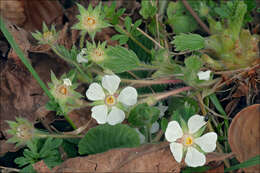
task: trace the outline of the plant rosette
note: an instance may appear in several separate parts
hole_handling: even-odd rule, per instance
[[[170,149],[176,161],[180,163],[185,154],[185,162],[188,166],[193,167],[203,166],[206,162],[206,158],[205,153],[212,152],[216,149],[217,134],[214,132],[210,132],[205,134],[201,136],[205,128],[206,123],[203,116],[198,115],[194,115],[188,119],[188,124],[181,119],[181,125],[176,121],[171,121],[168,125],[165,134],[166,139],[170,142]]]
[[[93,41],[94,38],[96,33],[97,32],[101,31],[102,28],[105,28],[110,26],[111,25],[104,20],[104,16],[101,10],[101,2],[98,6],[93,9],[94,8],[90,5],[89,4],[87,11],[82,5],[78,4],[77,3],[80,14],[81,15],[77,15],[78,20],[79,18],[79,23],[75,24],[72,29],[81,30],[83,34],[87,32],[91,37]]]
[[[47,44],[52,45],[56,43],[58,39],[58,34],[59,34],[56,30],[54,25],[52,25],[50,31],[44,22],[43,25],[43,33],[42,33],[38,31],[37,30],[34,34],[33,32],[32,35],[36,40],[38,40],[39,45],[40,44]]]
[[[137,102],[137,92],[135,88],[129,86],[123,89],[120,93],[117,91],[121,80],[118,76],[114,75],[105,75],[102,79],[102,87],[101,85],[97,83],[93,83],[91,84],[86,92],[86,95],[89,100],[94,101],[93,105],[95,106],[91,109],[92,113],[91,116],[96,120],[98,124],[103,124],[107,123],[111,125],[114,125],[122,122],[125,118],[125,112],[122,110],[126,110],[129,106],[134,106]]]
[[[73,76],[70,78],[65,78],[65,76],[62,76],[60,80],[57,79],[53,72],[51,72],[51,77],[52,83],[48,83],[48,85],[50,89],[50,91],[53,96],[55,100],[60,106],[63,112],[68,112],[74,108],[79,106],[81,105],[77,105],[77,101],[83,96],[81,94],[75,91],[73,91],[77,88],[77,84],[72,84],[72,79],[75,77]]]
[[[16,122],[14,121],[6,121],[10,127],[10,128],[11,129],[7,130],[7,134],[8,133],[14,136],[10,138],[6,141],[9,143],[16,143],[16,147],[21,146],[19,145],[24,145],[29,141],[35,136],[36,130],[33,125],[32,123],[31,123],[27,120],[23,118],[17,117],[16,118]]]
[[[107,57],[106,50],[106,42],[101,43],[99,42],[96,46],[95,42],[92,44],[89,42],[86,43],[86,48],[83,48],[79,54],[78,54],[77,58],[77,62],[80,63],[88,63],[86,62],[91,61],[97,64],[102,65],[104,61]]]

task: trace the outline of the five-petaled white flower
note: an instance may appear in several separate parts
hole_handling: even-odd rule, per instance
[[[92,113],[92,117],[100,124],[104,124],[107,123],[111,125],[114,125],[122,122],[125,118],[125,113],[119,108],[124,107],[135,105],[137,101],[137,92],[135,88],[131,87],[127,87],[123,89],[120,93],[116,92],[119,86],[120,82],[121,81],[119,77],[115,75],[105,75],[102,79],[102,88],[100,84],[96,83],[92,83],[86,93],[87,98],[92,101],[96,101],[97,106],[95,106],[91,109]],[[104,88],[105,90],[102,89]]]
[[[211,71],[209,70],[205,71],[199,71],[197,74],[197,75],[200,81],[201,80],[209,80],[210,78]]]
[[[203,116],[197,115],[193,115],[188,121],[188,129],[182,128],[184,129],[182,129],[177,121],[170,121],[166,130],[165,135],[166,139],[170,142],[170,149],[174,157],[177,162],[181,162],[183,157],[184,153],[186,153],[185,162],[188,166],[192,167],[203,166],[206,162],[206,158],[204,154],[205,153],[214,151],[216,147],[217,135],[215,132],[211,132],[207,133],[200,137],[199,136],[200,130],[206,123]]]

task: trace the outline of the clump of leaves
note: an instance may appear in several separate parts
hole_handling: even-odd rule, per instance
[[[39,161],[43,160],[46,165],[50,168],[52,168],[57,165],[58,165],[62,162],[59,150],[58,149],[60,145],[61,145],[63,140],[61,139],[48,138],[45,140],[34,138],[34,139],[28,142],[27,145],[28,148],[24,149],[23,154],[24,156],[16,158],[14,161],[16,161],[14,162],[20,166],[18,167],[22,167],[21,172],[24,173],[36,173],[36,172],[33,168],[33,164],[34,164]]]
[[[242,29],[243,20],[247,10],[247,5],[242,1],[240,1],[236,4],[234,4],[236,7],[234,15],[228,19],[227,26],[223,22],[217,21],[210,17],[208,20],[210,24],[210,30],[212,34],[211,36],[205,39],[205,48],[207,52],[202,56],[206,63],[213,68],[218,70],[235,69],[244,68],[252,65],[259,57],[259,50],[258,46],[259,38],[257,35],[252,35],[249,30]]]

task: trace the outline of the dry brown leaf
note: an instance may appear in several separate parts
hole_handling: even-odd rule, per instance
[[[228,135],[228,139],[230,146],[232,150],[236,155],[236,158],[241,162],[243,162],[247,160],[260,154],[260,147],[259,149],[260,143],[260,104],[256,104],[247,107],[238,113],[233,120],[230,126]],[[260,172],[260,165],[250,167],[243,169],[247,172]]]
[[[1,0],[0,3],[0,9],[1,13],[4,17],[5,18],[9,20],[14,24],[24,28],[25,29],[29,31],[32,31],[36,29],[40,30],[42,27],[42,23],[43,21],[48,24],[50,24],[57,18],[63,14],[63,10],[58,0],[40,0],[36,1],[28,0],[10,0],[12,1],[5,0]]]
[[[47,96],[45,96],[43,91],[35,79],[31,76],[29,72],[16,67],[10,59],[1,70],[0,87],[0,98],[1,102],[0,107],[0,130],[8,140],[9,136],[5,130],[9,127],[5,120],[9,120],[13,121],[16,117],[20,116],[26,118],[30,121],[34,122],[36,118],[36,114],[35,113],[41,106],[45,105],[48,100]],[[35,55],[32,55],[32,63],[36,71],[44,82],[47,83],[50,79],[50,71],[53,70],[57,76],[61,75],[67,68],[58,64],[56,60],[47,56],[43,54],[39,54]],[[2,145],[6,141],[1,139],[0,154],[6,153],[9,149],[11,150],[13,146],[9,145],[4,149]]]
[[[62,172],[180,172],[181,165],[174,160],[167,143],[161,143],[159,144],[149,144],[141,146],[137,148],[132,148],[114,149],[103,153],[92,155],[85,157],[78,157],[69,159],[64,162],[60,165],[54,168],[52,171],[61,173]],[[33,167],[38,167],[37,164]]]

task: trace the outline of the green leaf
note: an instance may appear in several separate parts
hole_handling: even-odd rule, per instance
[[[165,132],[168,125],[168,120],[166,118],[162,117],[161,122],[161,128],[163,131],[164,132]]]
[[[140,61],[139,60],[136,54],[132,51],[127,49],[120,46],[115,46],[117,47],[109,47],[107,53],[108,57],[104,62],[104,66],[109,69],[116,73],[120,73],[126,71],[131,70],[139,66]]]
[[[125,23],[124,21],[125,25],[125,26],[128,32],[130,32],[131,28],[132,21],[130,17],[128,15],[125,19]]]
[[[140,59],[140,60],[145,62],[147,63],[151,61],[151,55],[144,51],[145,50],[138,45],[131,39],[129,39],[127,43],[129,47],[129,49],[133,50]],[[142,35],[136,36],[134,34],[135,39],[137,40],[145,46],[146,48],[151,49],[152,49],[153,45],[154,45],[151,40],[149,40],[146,36]]]
[[[153,0],[154,4],[153,6],[151,3],[151,1],[150,1],[145,0],[141,1],[141,7],[142,7],[140,11],[140,13],[143,17],[145,19],[149,19],[147,18],[152,17],[156,14],[157,8],[156,8],[154,0]]]
[[[228,172],[234,170],[242,168],[251,167],[249,166],[259,165],[260,163],[260,155],[256,156],[252,158],[251,158],[248,160],[244,162],[234,166],[229,167],[231,168],[227,168],[223,171],[225,172]]]
[[[37,173],[34,169],[32,165],[29,165],[20,170],[20,173]]]
[[[44,144],[40,151],[40,153],[39,153],[41,157],[45,157],[52,153],[53,151],[54,150],[58,148],[62,143],[62,139],[57,138],[53,139],[55,138],[47,138],[47,139]]]
[[[177,51],[191,51],[198,50],[204,48],[205,45],[205,41],[203,37],[197,34],[183,34],[182,32],[182,34],[175,36],[173,41],[172,42],[175,46]]]
[[[137,132],[133,129],[126,125],[122,124],[118,124],[113,126],[106,124],[102,125],[100,125],[94,128],[91,128],[87,133],[84,138],[82,138],[78,145],[80,154],[94,154],[104,152],[111,149],[116,148],[120,148],[135,147],[139,145],[140,143],[139,137]]]
[[[191,32],[197,29],[198,28],[198,24],[196,22],[192,17],[193,16],[183,15],[181,16],[174,16],[174,17],[169,19],[168,21],[171,26],[172,26],[173,30],[173,31],[175,34],[186,33]]]
[[[209,97],[211,101],[214,105],[220,114],[221,113],[223,115],[227,116],[226,112],[225,111],[219,101],[218,98],[217,98],[215,93],[214,93],[209,96]]]
[[[158,119],[160,111],[157,108],[149,106],[148,105],[147,103],[143,103],[145,104],[140,104],[133,108],[130,113],[128,119],[128,121],[132,126],[137,127],[142,127],[147,125],[151,125],[153,123]]]
[[[187,58],[186,58],[184,62],[186,66],[186,68],[190,69],[196,72],[196,71],[200,71],[199,70],[202,66],[203,64],[201,60],[198,56],[191,56]]]
[[[67,153],[68,157],[76,157],[77,155],[77,148],[76,150],[77,145],[73,143],[66,139],[64,139],[62,145],[62,147],[66,153]]]
[[[14,162],[20,166],[18,167],[22,167],[30,163],[30,160],[26,159],[28,158],[23,157],[19,157],[15,159]]]

